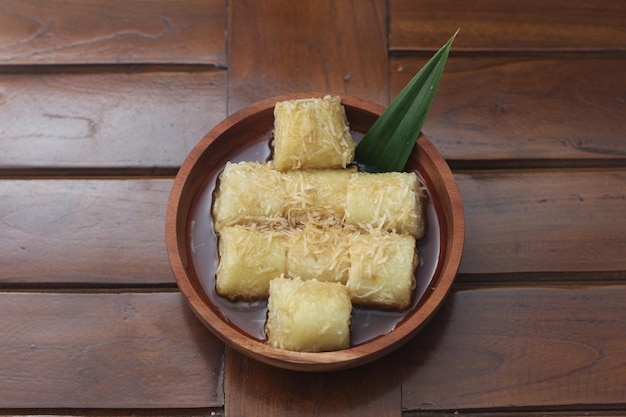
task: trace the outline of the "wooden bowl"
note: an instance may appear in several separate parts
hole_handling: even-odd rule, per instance
[[[338,351],[317,353],[292,352],[271,347],[263,341],[263,323],[265,311],[263,303],[235,304],[215,294],[214,274],[217,263],[217,239],[213,233],[210,209],[215,180],[227,161],[264,160],[269,157],[273,126],[273,109],[276,102],[298,98],[321,97],[325,94],[306,93],[281,96],[259,102],[243,109],[224,120],[199,141],[182,165],[175,179],[169,199],[166,217],[166,239],[171,266],[180,290],[197,316],[218,337],[237,351],[268,364],[292,370],[309,371],[326,371],[347,368],[363,364],[380,357],[397,348],[418,332],[434,314],[445,298],[453,282],[460,262],[464,238],[464,220],[460,196],[453,176],[445,161],[425,136],[420,135],[406,169],[416,171],[426,187],[429,197],[427,212],[428,222],[426,236],[417,246],[423,263],[417,268],[416,277],[418,284],[414,301],[410,308],[402,313],[355,311],[353,316],[354,338],[350,348]],[[340,95],[355,141],[361,137],[385,109],[380,105],[353,97]],[[367,317],[369,330],[371,319],[379,325],[379,332],[360,331],[359,318]]]

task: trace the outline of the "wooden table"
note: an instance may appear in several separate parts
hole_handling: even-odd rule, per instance
[[[263,0],[91,0],[0,0],[0,415],[371,416],[476,415],[626,416],[626,3],[622,0],[530,0],[522,2],[447,0]],[[215,123],[249,103],[287,92],[322,91],[346,93],[387,105],[425,61],[460,27],[424,132],[449,162],[462,194],[466,219],[465,251],[453,291],[428,326],[399,350],[371,364],[345,371],[317,374],[290,372],[263,365],[226,348],[197,320],[178,291],[167,258],[164,233],[165,206],[174,175],[190,149]]]

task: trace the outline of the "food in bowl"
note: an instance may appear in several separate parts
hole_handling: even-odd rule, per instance
[[[218,235],[223,227],[228,226],[253,224],[277,228],[286,228],[315,223],[320,226],[353,226],[365,231],[377,229],[409,235],[419,238],[423,236],[425,224],[423,212],[424,187],[420,184],[414,172],[369,173],[348,169],[293,170],[284,172],[276,170],[272,163],[246,162],[232,163],[228,162],[220,176],[220,183],[216,192],[213,210],[214,228]]]
[[[268,338],[267,343],[276,348],[294,351],[311,352],[332,351],[348,348],[350,340],[349,333],[352,306],[349,293],[346,287],[339,283],[318,281],[314,279],[305,281],[295,278],[279,277],[271,281],[270,285],[268,307],[268,317],[265,327]]]
[[[214,229],[219,241],[219,262],[216,273],[216,293],[232,300],[269,299],[266,325],[267,343],[283,349],[307,352],[327,351],[347,348],[343,340],[349,337],[349,326],[336,326],[333,317],[320,313],[329,301],[322,297],[315,297],[304,289],[330,285],[347,295],[352,309],[352,304],[369,308],[401,311],[411,304],[415,287],[414,271],[419,259],[415,241],[424,235],[424,189],[414,172],[370,173],[360,172],[348,165],[354,153],[354,146],[339,97],[319,99],[302,99],[277,103],[275,107],[274,159],[265,163],[253,162],[227,163],[219,178],[213,206]],[[317,334],[309,319],[300,320],[296,317],[313,317],[323,329],[331,329],[332,339],[340,336],[341,342],[317,343],[325,337],[291,340],[293,334]],[[283,293],[301,295],[298,291],[306,291],[296,311]],[[345,145],[345,131],[353,144]],[[325,290],[319,294],[331,294]]]
[[[297,169],[344,168],[354,159],[355,145],[351,136],[344,108],[339,97],[326,96],[320,99],[315,97],[281,101],[276,103],[274,110],[274,165],[276,169],[281,171]]]
[[[353,306],[350,325],[350,346],[345,349],[316,353],[294,351],[276,348],[268,344],[264,328],[267,318],[267,300],[251,302],[231,300],[216,293],[215,274],[218,262],[217,236],[214,231],[212,209],[219,176],[228,162],[251,161],[265,162],[272,159],[271,143],[274,135],[274,110],[276,102],[309,97],[321,97],[327,94],[306,92],[289,94],[271,98],[249,105],[225,119],[209,131],[193,148],[181,166],[173,183],[168,202],[165,226],[168,255],[174,275],[182,296],[198,319],[217,337],[229,347],[251,358],[272,366],[306,372],[334,371],[359,366],[386,355],[401,346],[422,329],[436,313],[452,287],[462,254],[464,235],[464,219],[460,194],[453,175],[445,161],[432,142],[425,135],[420,134],[406,166],[406,171],[415,173],[425,189],[424,209],[425,235],[416,242],[420,264],[414,271],[416,287],[413,291],[411,305],[402,311],[375,309]],[[358,145],[386,109],[379,104],[346,95],[340,95],[354,141]]]

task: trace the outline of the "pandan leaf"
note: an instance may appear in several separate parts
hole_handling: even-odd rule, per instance
[[[458,30],[447,43],[427,62],[397,96],[383,113],[375,122],[356,147],[355,159],[357,164],[372,167],[377,171],[385,172],[394,171],[403,171],[425,121],[441,77],[452,44],[458,32]]]

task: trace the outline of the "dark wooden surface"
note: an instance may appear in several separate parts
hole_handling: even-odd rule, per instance
[[[547,0],[514,4],[493,0],[324,0],[312,2],[232,0],[139,1],[1,0],[0,5],[0,415],[368,416],[485,415],[626,416],[626,5],[623,1]],[[466,244],[454,291],[430,324],[401,349],[371,364],[341,372],[303,374],[264,366],[223,346],[195,317],[176,288],[165,250],[164,221],[167,198],[177,168],[204,133],[229,114],[257,100],[294,91],[342,92],[387,105],[420,67],[460,27],[458,35],[424,131],[448,161],[457,179],[466,214]]]

